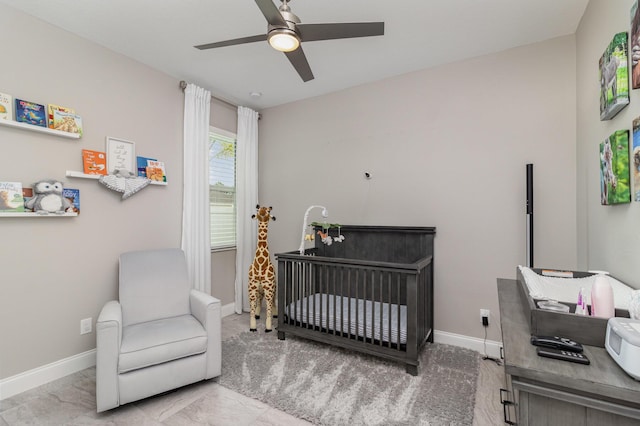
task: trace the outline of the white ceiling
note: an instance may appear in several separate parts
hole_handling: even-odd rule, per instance
[[[315,76],[314,80],[304,83],[284,55],[271,49],[266,42],[261,42],[200,51],[194,45],[266,33],[266,21],[253,0],[0,0],[3,3],[162,71],[178,79],[194,83],[211,91],[214,96],[258,110],[421,69],[574,33],[589,0],[291,0],[290,8],[305,23],[385,21],[385,36],[303,43],[304,50]],[[261,98],[250,97],[251,92],[262,92]]]

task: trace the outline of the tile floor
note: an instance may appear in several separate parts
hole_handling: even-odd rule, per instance
[[[0,402],[0,426],[37,425],[134,425],[138,426],[167,425],[231,425],[235,426],[306,425],[311,423],[296,418],[256,400],[244,396],[219,385],[214,380],[198,383],[161,395],[133,403],[99,414],[95,412],[95,368],[89,368]],[[504,378],[503,369],[491,361],[481,361],[473,424],[479,426],[502,424],[502,409],[498,399],[499,388],[503,386]],[[223,340],[248,329],[248,314],[228,316],[223,319]]]

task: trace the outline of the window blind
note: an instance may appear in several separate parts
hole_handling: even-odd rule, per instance
[[[235,135],[225,135],[215,131],[211,131],[209,137],[209,185],[210,201],[211,245],[213,249],[231,248],[236,246],[236,205],[235,146],[236,142]]]

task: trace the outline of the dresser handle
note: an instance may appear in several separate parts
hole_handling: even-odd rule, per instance
[[[503,395],[507,395],[510,393],[507,389],[501,388],[500,389],[500,401],[503,406],[503,411],[504,423],[510,425],[516,425],[516,423],[510,420],[509,411],[507,407],[510,406],[515,405],[514,402],[507,399],[503,397]]]

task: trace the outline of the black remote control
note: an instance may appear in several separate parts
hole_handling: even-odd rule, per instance
[[[539,356],[562,360],[572,362],[588,365],[591,361],[582,353],[580,353],[569,351],[551,348],[537,347],[537,353]]]
[[[557,349],[575,352],[582,352],[583,348],[581,344],[570,339],[562,337],[554,336],[531,336],[531,344],[538,346]]]

